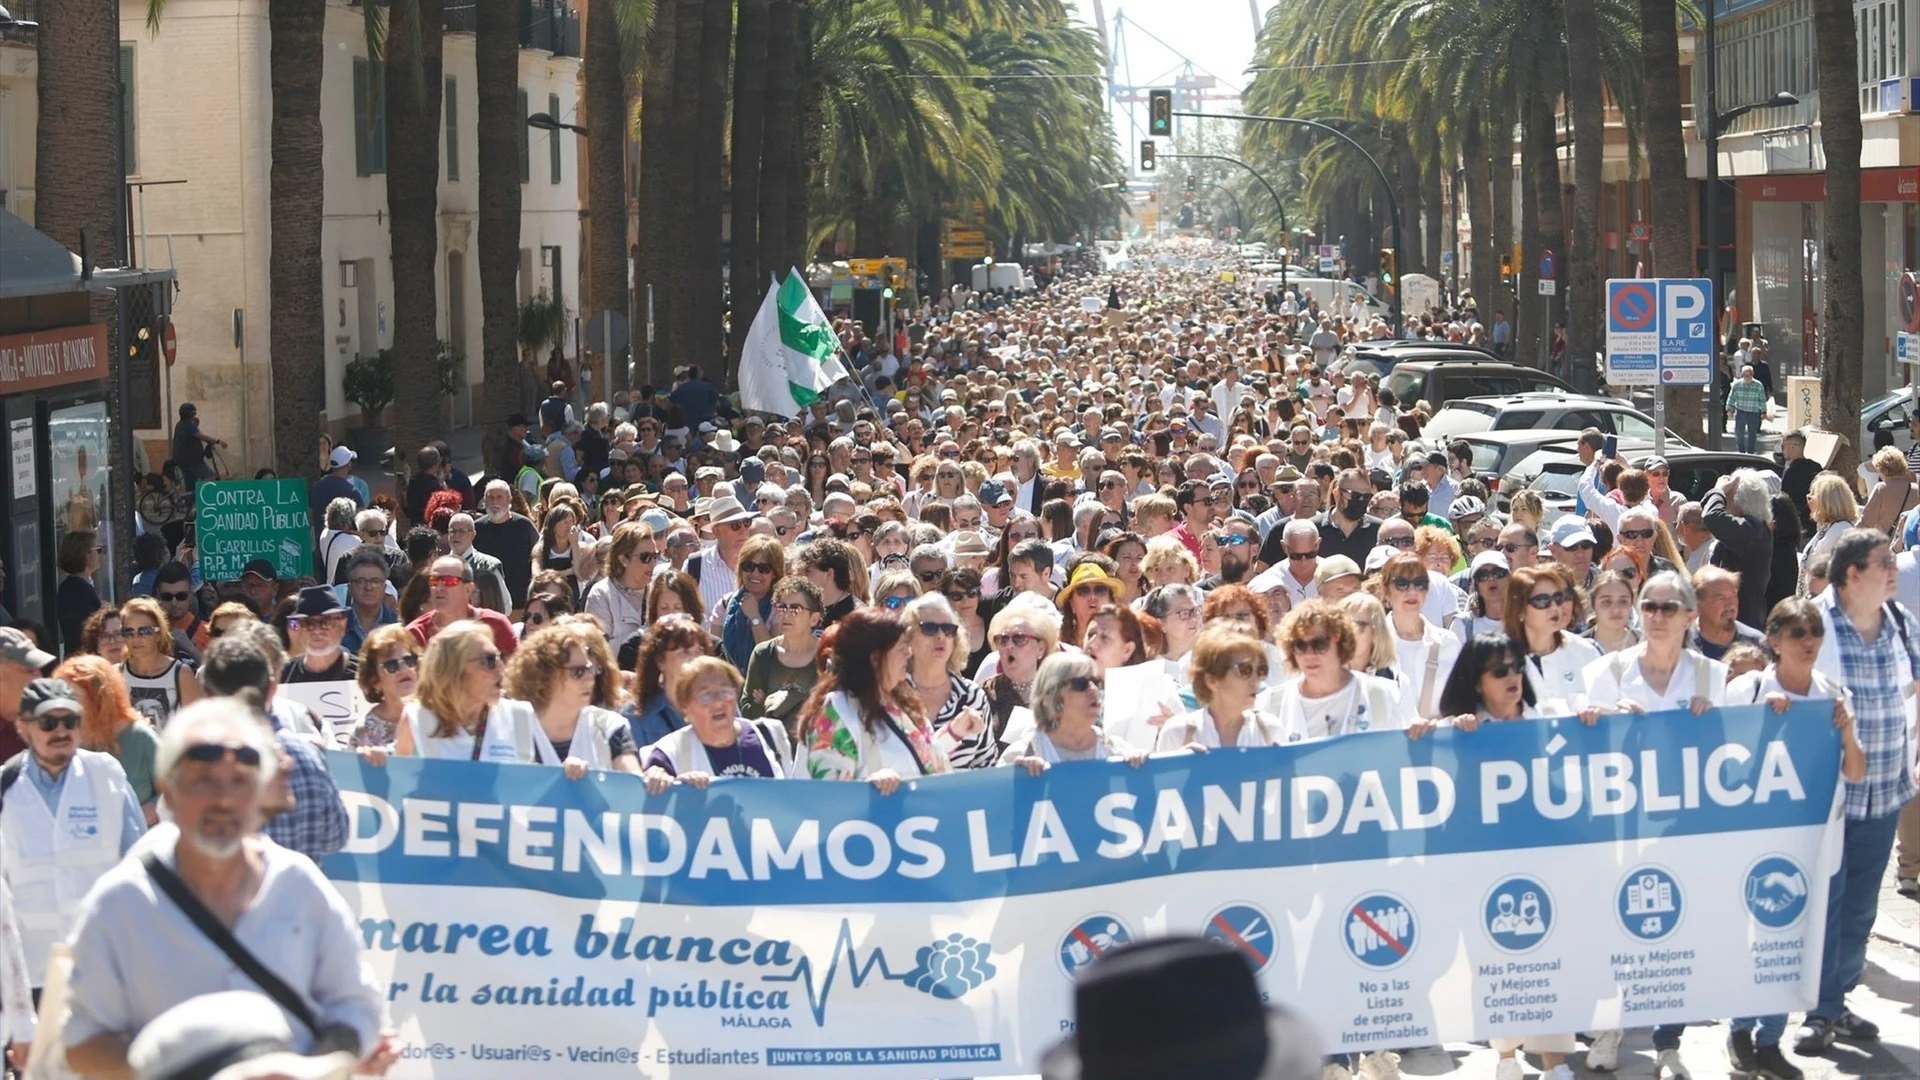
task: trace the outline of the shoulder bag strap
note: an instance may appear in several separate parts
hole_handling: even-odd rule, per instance
[[[1424,679],[1419,704],[1419,715],[1422,719],[1432,717],[1433,700],[1439,662],[1440,644],[1438,640],[1428,642],[1428,653],[1426,658]]]
[[[1708,692],[1708,680],[1711,674],[1711,661],[1702,653],[1696,652],[1695,670],[1696,678],[1696,696],[1710,699]]]
[[[928,768],[915,747],[894,719],[890,711],[883,709],[882,717],[887,726],[896,738],[900,740],[914,760],[919,774],[923,776],[928,774]]]
[[[161,862],[156,854],[149,852],[140,859],[149,876],[195,926],[270,997],[304,1024],[311,1032],[318,1033],[321,1025],[308,1003],[280,977],[270,970],[242,944],[233,935],[191,891],[172,869]]]
[[[488,727],[488,713],[483,713],[473,734],[473,743],[470,760],[476,762],[480,760],[483,750]]]

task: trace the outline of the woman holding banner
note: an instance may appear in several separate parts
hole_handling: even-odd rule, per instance
[[[631,729],[619,714],[591,704],[602,672],[571,626],[555,626],[537,632],[524,642],[507,666],[506,693],[531,705],[539,721],[531,730],[536,759],[540,764],[561,766],[570,779],[579,779],[592,770],[609,770],[640,774],[639,759]]]
[[[868,781],[883,795],[892,795],[902,778],[952,771],[948,755],[960,742],[978,733],[980,718],[966,711],[937,733],[927,721],[906,679],[910,655],[905,621],[893,612],[871,607],[858,608],[830,628],[819,646],[827,668],[801,711],[802,725],[792,773],[797,778]]]
[[[1028,708],[1031,684],[1042,661],[1058,649],[1061,618],[1057,610],[1043,598],[1020,593],[996,615],[989,626],[989,639],[995,651],[987,662],[995,667],[979,683],[990,704],[989,727],[996,742],[1005,731],[1014,708]]]
[[[1579,621],[1580,597],[1563,576],[1558,564],[1513,569],[1507,585],[1503,624],[1509,637],[1525,646],[1536,691],[1550,702],[1576,708],[1585,701],[1585,666],[1602,655],[1595,643],[1569,633],[1570,621]]]
[[[902,613],[908,625],[911,658],[907,678],[912,692],[917,696],[922,714],[930,717],[933,728],[942,729],[971,711],[975,734],[958,742],[948,756],[955,769],[991,767],[995,762],[1000,749],[988,733],[983,717],[991,710],[985,694],[976,683],[962,675],[971,645],[952,605],[940,591],[927,591],[906,605]]]
[[[1268,694],[1269,707],[1284,735],[1276,743],[1319,739],[1372,730],[1400,729],[1409,725],[1397,684],[1349,669],[1359,646],[1359,636],[1352,618],[1336,604],[1317,599],[1304,602],[1284,618],[1275,634],[1290,667],[1301,675]]]
[[[1086,653],[1077,653],[1051,655],[1040,665],[1032,687],[1031,700],[1035,721],[1035,730],[1011,743],[999,759],[1000,764],[1022,766],[1033,776],[1060,762],[1090,760],[1124,760],[1137,768],[1149,755],[1102,729],[1104,682],[1101,664]]]
[[[1269,673],[1268,661],[1262,642],[1236,625],[1216,625],[1199,633],[1188,664],[1194,697],[1202,707],[1167,720],[1161,727],[1156,749],[1205,751],[1213,748],[1271,746],[1288,743],[1278,718],[1255,707]],[[1349,644],[1352,638],[1350,621],[1347,625]]]
[[[493,632],[485,623],[460,619],[435,635],[425,651],[414,701],[406,706],[396,732],[395,753],[400,756],[527,764],[535,762],[533,729],[538,720],[529,704],[502,698],[506,662],[494,643]]]
[[[418,687],[420,658],[418,642],[404,626],[396,623],[379,627],[367,636],[362,646],[356,671],[356,680],[363,696],[370,704],[368,711],[355,724],[348,738],[348,748],[361,751],[375,765],[383,763],[387,752],[395,745],[406,703]]]
[[[689,723],[647,747],[644,776],[649,793],[659,794],[678,781],[703,789],[715,776],[785,778],[791,750],[784,727],[770,720],[752,721],[739,717],[737,708],[744,682],[738,670],[720,658],[701,656],[688,661],[674,677],[669,694]]]
[[[1426,566],[1418,555],[1408,550],[1390,557],[1369,585],[1387,611],[1386,637],[1392,640],[1396,657],[1395,667],[1416,716],[1430,720],[1442,715],[1439,699],[1463,646],[1460,637],[1431,622],[1424,614],[1432,584]]]

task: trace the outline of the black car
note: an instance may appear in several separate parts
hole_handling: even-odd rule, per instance
[[[1347,374],[1364,373],[1376,376],[1385,376],[1401,363],[1422,360],[1448,361],[1499,362],[1499,358],[1485,349],[1465,343],[1399,340],[1364,343],[1354,347],[1353,351],[1336,359],[1329,369],[1342,371]]]
[[[1556,391],[1571,394],[1576,392],[1569,384],[1548,372],[1533,367],[1493,360],[1445,359],[1403,359],[1382,379],[1382,386],[1391,391],[1404,408],[1424,401],[1429,412],[1436,412],[1448,402],[1458,398],[1500,396]]]

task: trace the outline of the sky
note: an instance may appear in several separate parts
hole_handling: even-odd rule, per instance
[[[1254,49],[1254,28],[1249,0],[1101,0],[1110,36],[1116,14],[1125,14],[1124,49],[1115,78],[1123,84],[1130,76],[1135,85],[1170,85],[1184,58],[1193,62],[1197,71],[1214,74],[1221,82],[1243,90],[1248,79],[1243,70],[1251,63]],[[1124,107],[1115,107],[1115,132],[1124,146],[1131,141]],[[1081,23],[1094,24],[1094,0],[1073,0]],[[1131,106],[1137,124],[1144,130],[1145,105]],[[1264,18],[1276,0],[1253,0]],[[1231,103],[1207,102],[1207,110],[1231,108]]]

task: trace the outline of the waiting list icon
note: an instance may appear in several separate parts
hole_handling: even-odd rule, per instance
[[[1623,915],[1637,915],[1671,913],[1676,910],[1673,900],[1671,881],[1659,875],[1645,874],[1627,886],[1626,906]]]

